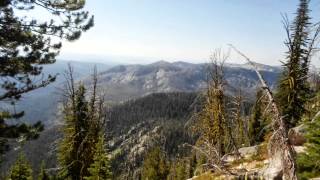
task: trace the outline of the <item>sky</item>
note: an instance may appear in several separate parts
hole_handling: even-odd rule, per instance
[[[233,44],[256,62],[273,65],[279,65],[281,60],[285,58],[286,49],[283,43],[286,37],[283,27],[281,13],[286,13],[292,20],[298,4],[298,0],[88,0],[85,9],[95,16],[95,26],[87,32],[77,41],[70,43],[65,41],[59,59],[86,60],[103,61],[117,61],[121,63],[148,63],[159,60],[174,61],[185,61],[195,63],[207,62],[213,51],[218,48],[228,51],[228,44]],[[320,1],[313,0],[311,4],[312,14],[314,22],[320,19],[320,12],[315,10],[320,8]],[[230,63],[243,63],[242,58],[231,52]],[[320,65],[320,59],[315,59],[315,64]]]

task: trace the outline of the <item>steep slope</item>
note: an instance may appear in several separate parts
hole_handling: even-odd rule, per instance
[[[138,173],[145,151],[156,143],[163,145],[168,153],[173,156],[184,152],[178,147],[184,143],[188,143],[192,144],[194,140],[185,128],[185,124],[189,119],[192,114],[197,108],[200,102],[198,94],[194,93],[181,93],[161,93],[153,94],[140,98],[122,103],[113,107],[108,110],[108,123],[106,132],[109,146],[108,148],[115,158],[113,162],[113,172],[116,177],[121,177],[129,175],[129,173]],[[61,137],[60,126],[52,126],[42,132],[39,139],[27,142],[23,148],[26,153],[27,158],[31,161],[35,175],[38,171],[42,160],[46,162],[48,168],[53,171],[57,171],[56,155],[57,145]],[[0,175],[6,173],[17,156],[19,149],[16,149],[17,146],[13,145],[14,149],[6,154],[0,170]]]
[[[185,143],[193,144],[195,139],[187,128],[186,123],[200,104],[201,97],[200,97],[195,93],[181,93],[158,93],[149,95],[135,100],[131,100],[120,105],[113,107],[108,114],[110,121],[108,125],[107,132],[109,135],[109,148],[114,156],[113,173],[119,179],[125,179],[125,176],[139,176],[139,171],[146,151],[155,144],[162,145],[169,156],[174,157],[179,153],[181,155],[188,152],[188,148],[180,148]]]

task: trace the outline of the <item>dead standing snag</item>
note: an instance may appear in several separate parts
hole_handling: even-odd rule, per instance
[[[273,131],[274,131],[270,139],[268,148],[269,156],[271,159],[270,166],[277,158],[281,158],[282,178],[286,180],[297,180],[296,169],[296,165],[294,157],[294,151],[289,141],[288,136],[288,131],[287,126],[282,116],[276,103],[272,92],[270,88],[259,71],[257,66],[253,61],[235,47],[230,44],[230,47],[241,56],[252,66],[258,77],[262,85],[262,87],[267,94],[271,108],[272,113],[273,111],[272,125]]]

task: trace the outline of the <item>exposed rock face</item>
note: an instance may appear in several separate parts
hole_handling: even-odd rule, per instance
[[[230,154],[228,154],[222,157],[222,161],[225,163],[229,164],[233,162],[242,158],[247,159],[252,157],[258,155],[259,150],[259,146],[257,144],[256,146],[246,147],[241,148],[238,150],[239,154],[234,153]]]
[[[234,154],[229,154],[227,155],[226,155],[222,157],[222,161],[225,163],[231,163],[237,160],[238,159],[240,158]]]
[[[281,153],[276,153],[276,150],[275,153],[272,158],[267,161],[269,162],[268,166],[267,166],[260,171],[261,175],[267,180],[281,180],[282,178],[282,157]],[[278,150],[277,152],[279,152]]]
[[[306,151],[306,147],[304,146],[294,146],[294,148],[295,152],[299,154],[300,153],[305,153]]]
[[[241,148],[237,151],[240,153],[240,156],[235,154],[236,153],[226,155],[223,157],[223,161],[231,174],[213,174],[209,177],[212,179],[255,179],[276,180],[282,180],[283,173],[282,172],[282,157],[280,151],[273,151],[273,155],[272,158],[269,158],[265,155],[263,155],[265,150],[265,144],[261,144],[254,146]],[[301,153],[305,152],[305,146],[294,146],[295,153]],[[207,177],[205,173],[202,178],[201,174],[199,177],[196,176],[191,179],[193,180],[204,179],[204,177]]]
[[[246,147],[241,148],[238,150],[241,156],[241,157],[248,158],[252,157],[253,156],[258,155],[259,147],[257,144],[256,146]]]

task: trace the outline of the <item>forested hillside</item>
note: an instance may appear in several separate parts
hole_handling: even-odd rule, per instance
[[[177,154],[182,155],[187,153],[190,151],[182,146],[186,143],[194,144],[195,138],[189,130],[187,123],[190,119],[193,113],[198,111],[201,104],[201,95],[196,93],[159,93],[155,94],[152,94],[145,97],[123,103],[112,108],[108,114],[110,121],[108,124],[107,133],[110,133],[111,142],[110,143],[110,149],[115,156],[113,166],[114,174],[116,179],[133,176],[138,179],[143,159],[147,151],[155,145],[161,145],[169,157],[174,158]]]
[[[195,139],[189,131],[186,124],[190,119],[193,113],[198,111],[201,106],[201,94],[195,93],[159,93],[153,94],[134,100],[130,100],[114,106],[109,109],[107,114],[108,118],[107,128],[106,128],[108,148],[115,156],[114,162],[112,167],[115,176],[128,176],[128,170],[135,172],[140,168],[145,152],[155,144],[162,144],[165,139],[165,143],[163,145],[170,156],[174,157],[180,152],[186,151],[181,146],[185,143],[194,144]],[[35,172],[39,171],[41,161],[45,161],[48,168],[52,168],[54,170],[57,165],[56,152],[58,139],[61,138],[60,126],[53,126],[41,133],[39,139],[27,143],[24,147],[27,157],[30,161]],[[5,172],[17,155],[17,151],[11,151],[5,157],[5,162],[2,167],[2,172]],[[126,169],[129,162],[131,169]]]

